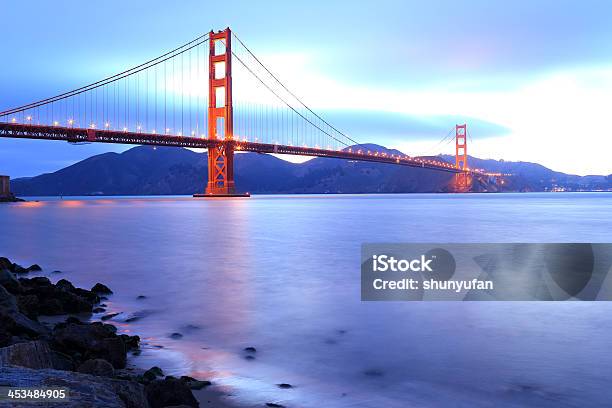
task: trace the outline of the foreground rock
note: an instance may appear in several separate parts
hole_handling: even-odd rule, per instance
[[[171,406],[179,406],[183,405],[191,407],[198,407],[199,405],[188,386],[185,382],[173,377],[169,376],[162,380],[156,380],[148,384],[145,389],[149,404],[153,408],[161,408]]]
[[[190,389],[200,389],[211,384],[207,381],[199,381],[190,377],[163,377],[162,369],[155,367],[141,375],[117,374],[117,370],[125,368],[127,352],[139,352],[140,337],[116,333],[116,326],[99,322],[90,323],[71,317],[51,328],[46,327],[38,322],[38,316],[82,312],[89,312],[101,301],[97,293],[111,294],[112,290],[98,282],[91,291],[74,287],[71,282],[63,279],[54,284],[44,277],[18,280],[14,274],[41,269],[37,264],[26,269],[11,262],[6,258],[0,258],[0,385],[16,387],[64,387],[70,389],[70,399],[59,404],[64,407],[96,407],[111,408],[118,407],[139,408],[177,406],[199,407]],[[31,403],[16,404],[12,401],[0,401],[0,407],[12,406],[32,406]]]
[[[83,323],[76,319],[72,318],[66,322],[57,324],[54,329],[51,336],[53,349],[70,356],[77,365],[79,365],[90,359],[103,359],[107,361],[116,369],[124,368],[126,364],[126,353],[131,350],[138,347],[139,341],[138,336],[117,335],[115,326],[99,322],[89,323]]]
[[[146,395],[144,386],[136,382],[96,376],[74,372],[49,369],[34,370],[29,368],[0,366],[0,376],[3,386],[16,387],[64,387],[70,389],[70,397],[64,402],[49,405],[70,408],[92,407],[101,408],[150,408]],[[39,406],[30,402],[19,404],[12,401],[0,401],[0,407],[24,407]]]

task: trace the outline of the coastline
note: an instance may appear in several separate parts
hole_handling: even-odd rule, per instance
[[[105,402],[105,407],[153,408],[178,405],[185,406],[211,406],[225,408],[239,408],[223,399],[228,395],[209,381],[183,376],[179,378],[167,375],[157,366],[144,371],[129,364],[128,353],[138,358],[141,348],[140,337],[136,335],[118,334],[116,326],[106,323],[103,317],[99,322],[92,319],[93,313],[103,313],[112,290],[101,283],[96,283],[90,290],[75,287],[67,279],[60,279],[54,284],[45,276],[25,277],[43,270],[37,263],[26,268],[0,256],[0,369],[0,382],[3,386],[43,388],[59,384],[67,385],[69,396],[65,401],[55,401],[67,407],[77,407],[89,404],[96,406],[101,397]],[[0,398],[0,406],[29,406],[32,401],[17,402]],[[52,271],[52,275],[61,276],[61,271]]]

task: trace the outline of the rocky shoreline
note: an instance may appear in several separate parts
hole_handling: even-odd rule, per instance
[[[5,258],[0,258],[0,387],[65,387],[70,390],[69,399],[60,405],[64,407],[145,408],[182,407],[198,407],[199,403],[191,390],[200,390],[210,385],[210,381],[201,381],[185,376],[178,378],[164,375],[160,368],[154,367],[146,371],[137,372],[127,367],[127,352],[139,352],[140,337],[118,334],[115,326],[101,322],[86,322],[70,314],[88,314],[105,309],[103,301],[113,292],[103,284],[98,283],[89,290],[76,287],[64,278],[54,284],[46,277],[26,278],[27,273],[41,271],[40,265],[32,265],[26,268],[16,264]],[[55,323],[43,322],[40,316],[64,316],[63,322]],[[0,400],[0,406],[32,406],[31,402],[16,403],[12,401]]]

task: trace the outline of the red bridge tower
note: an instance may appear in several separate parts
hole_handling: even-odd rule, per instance
[[[463,170],[463,173],[457,173],[455,177],[455,184],[454,188],[456,192],[467,192],[471,190],[472,178],[468,172],[469,168],[468,166],[467,143],[467,124],[456,125],[456,162],[455,167],[459,170]]]
[[[208,148],[208,181],[204,194],[195,194],[194,197],[219,197],[248,196],[249,194],[242,194],[236,193],[234,175],[233,117],[232,98],[232,71],[231,30],[227,28],[216,33],[211,31],[209,35],[210,40],[209,55],[209,96],[208,119],[208,140],[217,140],[221,142]]]

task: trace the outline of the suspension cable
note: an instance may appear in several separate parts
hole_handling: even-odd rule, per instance
[[[189,42],[182,45],[164,54],[139,65],[124,71],[88,85],[48,98],[1,112],[0,116],[9,115],[31,109],[76,95],[124,78],[128,76],[149,68],[185,52],[208,41],[208,38],[201,40],[210,34],[206,33]],[[196,42],[196,44],[178,53],[178,51]],[[164,58],[169,55],[171,57]],[[163,58],[165,59],[158,61]]]

